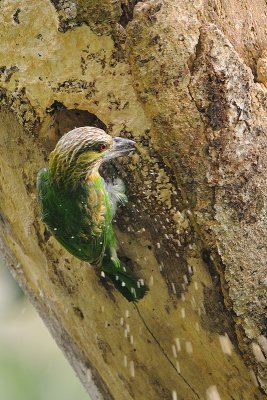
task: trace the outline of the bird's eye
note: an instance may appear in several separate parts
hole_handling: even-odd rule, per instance
[[[102,152],[106,150],[107,146],[106,144],[102,143],[99,145],[99,151]]]

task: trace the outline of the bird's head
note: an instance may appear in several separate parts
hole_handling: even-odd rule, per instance
[[[90,174],[97,171],[102,163],[116,157],[121,156],[134,150],[134,141],[119,137],[112,138],[101,129],[93,127],[80,127],[74,129],[63,135],[50,155],[49,168],[51,175],[56,182],[74,186],[79,182]]]

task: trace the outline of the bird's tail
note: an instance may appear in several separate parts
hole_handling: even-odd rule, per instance
[[[104,272],[105,276],[111,280],[115,286],[128,301],[135,301],[139,300],[144,297],[148,289],[144,284],[142,280],[137,278],[133,272],[121,261],[117,257],[115,261],[106,255],[103,259],[101,267],[101,271]]]

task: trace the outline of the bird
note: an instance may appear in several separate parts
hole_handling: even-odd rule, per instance
[[[121,137],[112,137],[103,130],[96,127],[85,126],[76,128],[64,134],[59,140],[50,155],[48,167],[40,170],[37,176],[37,190],[42,220],[56,240],[70,253],[79,259],[88,262],[99,271],[101,276],[110,280],[123,296],[129,301],[135,302],[143,298],[147,291],[142,279],[138,278],[128,265],[121,261],[117,253],[117,240],[113,229],[112,222],[118,205],[127,201],[124,183],[119,179],[112,181],[105,180],[99,173],[99,168],[103,163],[127,154],[135,149],[135,141]]]

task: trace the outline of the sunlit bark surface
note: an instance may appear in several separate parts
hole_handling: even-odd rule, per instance
[[[267,172],[266,132],[267,126],[267,53],[266,46],[267,6],[265,0],[151,0],[55,1],[41,0],[2,0],[0,4],[0,217],[1,251],[16,278],[28,295],[93,399],[117,400],[196,399],[264,399],[267,386],[266,260],[267,256],[266,202]],[[133,138],[137,144],[137,152],[109,168],[105,173],[120,176],[127,183],[129,202],[117,213],[116,224],[121,256],[127,257],[138,275],[146,280],[150,290],[146,297],[136,304],[128,303],[119,293],[102,281],[93,269],[68,254],[49,234],[40,220],[35,185],[37,171],[47,163],[49,153],[61,135],[75,126],[98,125],[112,135]]]

